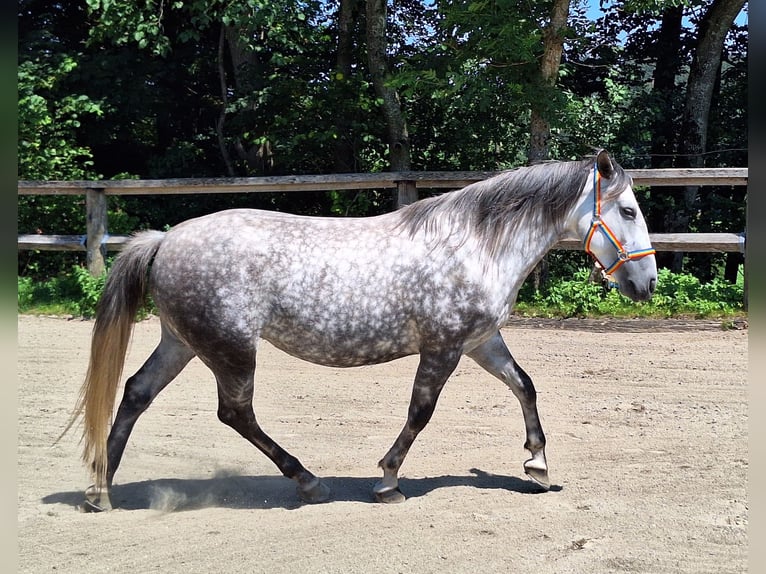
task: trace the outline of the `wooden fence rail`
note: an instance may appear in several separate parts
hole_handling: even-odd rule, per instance
[[[128,236],[109,236],[107,224],[107,195],[153,195],[311,191],[385,189],[395,190],[398,205],[404,205],[417,200],[418,189],[456,189],[494,175],[499,172],[415,172],[409,171],[368,174],[342,174],[237,178],[136,180],[62,181],[18,181],[18,195],[86,195],[86,231],[81,235],[18,235],[18,250],[56,250],[85,251],[88,268],[96,276],[103,271],[107,251],[118,251],[127,240]],[[746,186],[748,181],[748,168],[676,169],[627,169],[636,186]],[[658,251],[711,252],[745,252],[745,231],[728,233],[695,233],[649,234],[653,245]],[[582,246],[576,241],[560,242],[556,247],[562,249],[578,249]]]

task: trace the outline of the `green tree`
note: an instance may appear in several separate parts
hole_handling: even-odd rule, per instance
[[[713,0],[706,8],[698,23],[693,55],[690,65],[681,127],[684,136],[680,143],[685,165],[698,168],[706,167],[705,155],[708,150],[708,130],[714,93],[720,89],[721,62],[723,58],[724,44],[735,19],[745,4],[745,0]],[[694,217],[700,212],[699,186],[688,186],[684,188],[682,208],[676,211],[671,231],[689,232],[695,229]],[[683,265],[682,253],[678,253],[672,262],[671,270],[681,272]],[[702,273],[702,279],[707,280],[712,277],[712,271],[709,266]]]
[[[22,40],[20,45],[17,77],[18,97],[18,178],[29,180],[99,179],[91,148],[84,143],[82,136],[83,123],[101,118],[105,112],[102,102],[77,89],[75,85],[82,54],[76,50],[76,42],[63,40],[57,35],[62,28],[78,16],[77,9],[59,7],[42,2],[32,10],[32,2],[20,2],[19,17]],[[18,232],[27,234],[82,233],[85,226],[84,198],[76,196],[20,196],[18,202]],[[46,275],[77,262],[78,256],[60,253],[37,257],[32,253],[19,253],[18,264],[21,272]]]
[[[242,2],[150,2],[138,5],[127,1],[105,2],[90,0],[88,5],[95,20],[91,41],[137,47],[174,67],[182,62],[184,67],[196,71],[201,80],[190,79],[187,90],[202,95],[208,107],[204,120],[206,131],[197,135],[195,147],[203,147],[194,163],[198,164],[215,150],[219,176],[329,172],[333,167],[333,152],[338,138],[334,102],[328,101],[327,94],[336,95],[334,80],[336,38],[334,14],[328,11],[326,5],[314,0],[249,0]],[[353,87],[364,89],[364,84],[354,80]]]
[[[244,0],[240,2],[91,0],[62,3],[51,0],[22,0],[19,4],[19,176],[25,178],[210,177],[384,170],[393,164],[419,170],[488,170],[519,166],[531,158],[530,141],[541,155],[570,160],[607,146],[625,167],[673,166],[684,151],[681,125],[689,78],[702,20],[707,8],[724,0],[627,0],[608,4],[603,19],[591,23],[580,0],[519,1],[402,0],[392,3],[355,0]],[[373,214],[393,208],[390,191],[357,193],[239,194],[110,199],[110,231],[161,228],[195,216],[230,207],[256,207],[314,214]],[[747,28],[734,25],[726,34],[711,101],[705,155],[706,165],[747,165],[746,151],[747,143]],[[83,233],[81,198],[21,198],[23,204],[41,203],[20,211],[20,231]],[[744,229],[744,191],[739,187],[701,193],[688,225],[693,232]],[[653,232],[666,231],[683,205],[683,190],[638,190]],[[684,257],[684,267],[702,275],[719,272],[725,256],[697,254]],[[586,262],[578,253],[553,253],[550,266],[568,271]],[[726,257],[727,277],[738,268],[736,257]]]
[[[541,94],[550,93],[557,83],[568,19],[570,6],[570,0],[554,0],[551,7],[548,22],[542,26],[542,53],[539,64],[537,82]],[[548,99],[544,97],[539,97],[532,100],[530,108],[530,142],[529,157],[530,163],[549,159],[549,141],[551,133],[551,118],[555,114],[550,105],[543,105]]]
[[[74,57],[65,54],[19,62],[18,70],[19,156],[19,178],[34,180],[59,179],[94,179],[98,177],[93,168],[93,157],[90,149],[78,142],[78,131],[81,126],[81,118],[88,115],[99,117],[103,115],[101,104],[84,94],[73,94],[61,89],[62,81],[76,69],[78,64]]]
[[[613,3],[585,41],[574,43],[569,58],[583,63],[577,74],[568,75],[562,80],[567,89],[582,96],[589,92],[600,106],[617,96],[623,101],[616,115],[598,114],[600,121],[618,121],[604,131],[612,133],[616,146],[610,146],[627,167],[687,167],[691,134],[684,126],[686,101],[699,91],[691,77],[704,17],[715,6],[713,0],[677,0],[670,2],[633,0]],[[716,71],[706,136],[705,167],[747,165],[747,27],[728,21],[727,26],[717,29],[725,38],[718,53],[722,60]],[[661,187],[638,191],[650,230],[654,232],[690,231],[742,231],[745,226],[745,188],[706,188],[698,194],[695,188],[687,199],[684,187]],[[742,259],[740,254],[677,254],[665,252],[658,254],[659,266],[692,271],[705,281],[719,273],[725,264],[727,278],[733,282]],[[591,116],[583,115],[587,124]]]

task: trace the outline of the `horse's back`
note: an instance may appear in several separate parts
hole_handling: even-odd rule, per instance
[[[405,269],[413,251],[402,246],[403,239],[392,233],[385,220],[374,218],[368,220],[302,217],[254,210],[231,210],[187,221],[168,232],[152,267],[152,294],[161,316],[181,336],[195,346],[222,337],[233,344],[252,345],[259,336],[290,353],[318,363],[338,365],[380,362],[417,352],[416,333],[410,317],[412,310],[401,290],[417,281],[414,268]],[[394,345],[381,340],[394,337],[400,341]]]
[[[209,297],[224,294],[232,288],[265,291],[289,287],[298,288],[296,281],[304,281],[306,290],[320,288],[324,285],[340,284],[352,274],[354,265],[360,270],[368,261],[379,262],[387,257],[393,259],[407,253],[403,238],[392,232],[392,227],[381,218],[349,219],[300,216],[258,210],[239,209],[224,211],[184,222],[168,232],[155,258],[153,283],[168,294],[192,293],[203,298],[202,289]]]

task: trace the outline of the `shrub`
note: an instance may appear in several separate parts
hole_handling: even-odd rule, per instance
[[[653,299],[647,302],[636,303],[623,296],[615,289],[608,289],[590,280],[590,270],[584,268],[574,272],[572,279],[559,279],[551,281],[547,289],[534,292],[526,282],[519,295],[515,311],[523,315],[553,317],[613,316],[644,317],[667,317],[689,315],[700,317],[720,317],[743,312],[743,273],[735,285],[719,278],[704,284],[690,274],[675,274],[666,269],[659,270],[657,287]],[[41,312],[55,314],[71,314],[88,318],[93,316],[106,279],[106,274],[94,278],[84,266],[74,265],[69,274],[42,281],[35,281],[29,277],[18,277],[18,312]],[[154,311],[153,303],[148,299],[146,304],[139,313],[140,319]]]
[[[636,303],[623,296],[615,289],[608,290],[590,281],[590,270],[582,269],[575,273],[573,279],[562,279],[552,282],[547,290],[531,293],[528,289],[521,292],[516,308],[517,313],[553,317],[567,317],[591,315],[671,317],[681,315],[693,315],[697,317],[708,317],[742,313],[744,295],[742,273],[736,284],[717,278],[703,285],[696,277],[686,273],[675,274],[666,269],[659,269],[657,287],[653,298],[649,302]]]

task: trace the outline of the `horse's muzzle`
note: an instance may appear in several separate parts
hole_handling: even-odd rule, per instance
[[[638,302],[643,301],[647,301],[651,299],[656,287],[656,277],[652,277],[648,281],[642,282],[635,282],[634,280],[630,279],[620,283],[620,292],[632,300]]]

